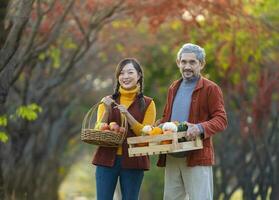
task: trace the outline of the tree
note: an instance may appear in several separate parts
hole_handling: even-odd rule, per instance
[[[247,128],[242,122],[252,113],[255,120],[262,111],[250,106],[252,102],[261,102],[263,95],[257,95],[257,82],[262,89],[261,92],[275,90],[276,78],[270,86],[267,77],[277,77],[276,73],[269,73],[275,69],[267,68],[267,75],[261,77],[250,72],[249,80],[240,80],[240,73],[247,75],[249,71],[260,72],[259,64],[266,66],[267,62],[262,59],[266,49],[270,51],[269,55],[276,58],[272,37],[278,35],[276,30],[269,31],[266,27],[273,26],[276,20],[263,20],[254,13],[247,13],[246,2],[214,1],[172,1],[171,6],[167,0],[151,1],[103,1],[85,0],[81,3],[74,1],[41,0],[31,1],[15,1],[10,1],[9,9],[15,10],[7,14],[6,19],[10,24],[6,30],[7,34],[4,45],[1,49],[1,78],[2,110],[0,124],[9,138],[5,144],[0,143],[1,153],[0,186],[4,190],[6,198],[22,198],[35,199],[42,198],[57,199],[57,188],[67,171],[67,166],[71,162],[60,162],[65,150],[79,131],[79,124],[75,121],[81,121],[81,112],[85,113],[90,101],[96,101],[96,92],[91,97],[92,81],[101,86],[98,81],[107,78],[109,87],[111,84],[110,68],[120,57],[138,55],[146,69],[146,91],[150,92],[159,87],[157,100],[162,99],[169,81],[158,75],[158,68],[163,75],[175,78],[176,74],[165,65],[174,67],[175,54],[183,41],[190,41],[198,43],[205,47],[208,54],[207,75],[221,84],[224,89],[229,109],[230,122],[236,121],[232,130],[238,130],[243,134]],[[217,196],[224,194],[229,198],[235,188],[245,188],[244,196],[248,196],[254,188],[246,185],[247,181],[238,178],[237,172],[231,172],[233,161],[219,162],[215,174],[219,174],[221,166],[221,182],[217,184]],[[242,134],[239,138],[230,140],[228,147],[241,146],[240,158],[254,152],[241,140]],[[275,138],[277,114],[272,113],[274,128],[270,129],[270,138]],[[276,95],[270,99],[262,102],[264,106],[273,105],[277,110]],[[259,41],[269,41],[267,47],[255,42],[261,31],[265,31]],[[149,25],[149,29],[139,30],[141,22]],[[224,137],[216,138],[217,142],[229,137],[229,130]],[[228,191],[232,184],[231,180],[236,182],[238,186]],[[272,187],[278,186],[278,180],[273,178]],[[19,14],[23,17],[12,18],[11,13]],[[271,116],[269,110],[265,114],[267,120]],[[274,170],[276,157],[271,158]],[[218,152],[217,160],[223,159],[222,155]],[[248,83],[253,89],[244,89]],[[265,178],[262,183],[271,185]],[[242,112],[243,105],[246,109],[244,116]],[[240,45],[247,41],[245,48]],[[275,67],[277,59],[272,59]],[[260,121],[252,120],[255,125]],[[239,92],[246,94],[239,97]],[[239,155],[234,150],[232,155]],[[272,7],[276,10],[275,2]],[[246,168],[251,169],[254,164]],[[10,50],[5,53],[5,48]],[[92,70],[92,75],[87,73]],[[105,70],[99,73],[99,69]],[[276,143],[277,139],[271,140]],[[248,70],[243,66],[248,66]],[[264,126],[258,130],[263,130]]]
[[[71,111],[76,103],[69,98],[72,96],[60,90],[69,91],[67,85],[77,80],[83,73],[77,73],[74,79],[67,79],[76,66],[77,68],[81,60],[96,41],[99,33],[103,26],[123,11],[123,1],[105,2],[97,3],[88,0],[86,4],[79,4],[74,1],[36,1],[13,1],[9,3],[17,3],[19,7],[9,6],[17,13],[21,14],[23,21],[15,18],[5,43],[1,50],[1,91],[2,97],[1,108],[5,108],[6,115],[0,116],[8,122],[3,128],[10,138],[5,144],[1,143],[1,197],[21,199],[25,198],[32,199],[44,198],[51,199],[57,199],[57,187],[64,176],[63,165],[60,160],[64,149],[70,139],[74,137],[79,130],[79,123],[73,123],[71,116]],[[13,89],[7,99],[8,90]],[[63,93],[63,98],[58,98]]]

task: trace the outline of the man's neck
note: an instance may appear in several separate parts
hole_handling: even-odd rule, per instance
[[[193,76],[188,78],[184,78],[183,76],[183,81],[185,81],[187,83],[192,83],[197,81],[200,77],[200,75],[196,75],[198,76]]]

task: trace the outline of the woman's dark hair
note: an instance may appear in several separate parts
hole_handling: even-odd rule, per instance
[[[139,75],[140,77],[138,81],[138,82],[140,86],[140,90],[138,94],[137,95],[138,100],[139,98],[140,106],[140,110],[142,111],[144,110],[146,105],[145,102],[143,92],[143,71],[141,66],[138,61],[134,58],[126,58],[122,60],[121,60],[117,66],[115,73],[116,82],[114,90],[114,95],[113,93],[112,97],[115,101],[119,96],[120,95],[119,90],[120,85],[118,79],[119,76],[122,70],[127,64],[131,63]]]

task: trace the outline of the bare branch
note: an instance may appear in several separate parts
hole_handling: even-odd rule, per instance
[[[60,33],[62,27],[63,21],[64,23],[65,18],[71,9],[74,4],[74,2],[76,1],[72,0],[71,1],[66,8],[64,13],[63,14],[57,22],[58,23],[55,23],[49,36],[48,35],[48,40],[39,46],[34,50],[34,54],[36,52],[37,55],[41,52],[48,48],[51,43],[53,43]]]
[[[12,57],[16,51],[18,47],[20,39],[21,34],[25,27],[25,24],[28,22],[30,13],[31,13],[32,7],[34,0],[22,0],[20,5],[19,12],[18,16],[14,16],[17,17],[13,21],[13,25],[8,35],[4,45],[2,49],[0,51],[0,73],[5,67],[8,62]]]

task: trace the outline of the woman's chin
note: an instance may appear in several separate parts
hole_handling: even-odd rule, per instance
[[[126,90],[130,90],[135,88],[137,86],[131,85],[122,85],[121,87]]]

